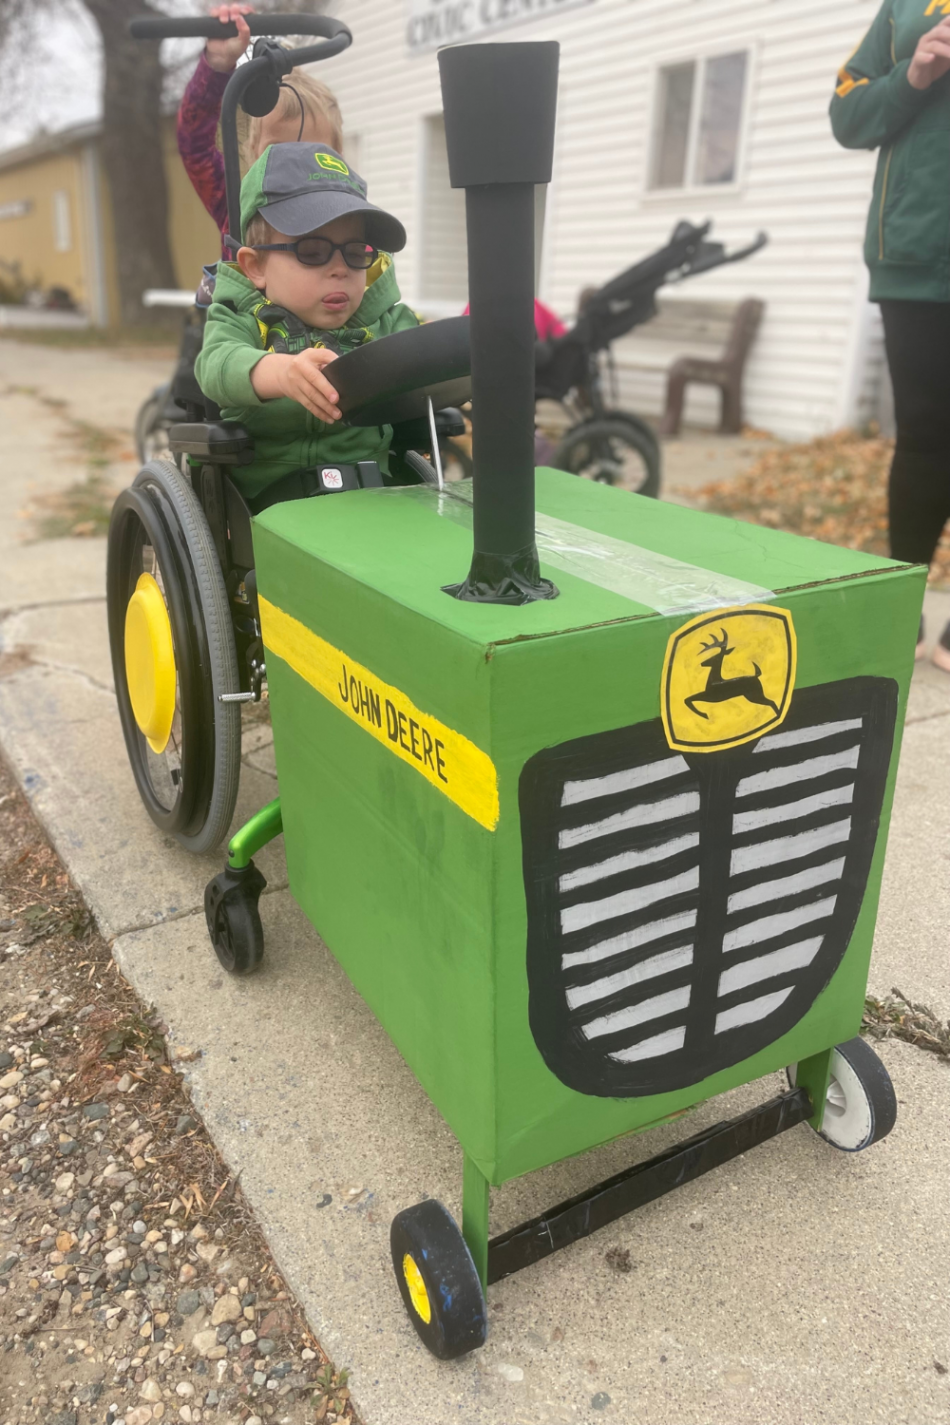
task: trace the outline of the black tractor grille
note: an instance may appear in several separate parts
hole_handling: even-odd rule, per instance
[[[615,1097],[638,1096],[687,1087],[756,1053],[792,1029],[827,985],[847,949],[865,893],[889,767],[897,705],[897,685],[889,679],[861,678],[796,691],[781,730],[737,749],[703,754],[671,754],[659,719],[547,749],[530,760],[522,774],[520,794],[528,925],[528,968],[531,1031],[546,1062],[559,1079],[584,1094]]]

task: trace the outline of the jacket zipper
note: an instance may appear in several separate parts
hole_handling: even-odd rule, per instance
[[[884,211],[887,193],[889,170],[893,153],[893,144],[888,153],[883,176],[879,215],[879,260],[884,261]]]

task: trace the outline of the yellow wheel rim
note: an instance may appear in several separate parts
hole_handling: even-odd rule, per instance
[[[135,721],[152,749],[157,755],[165,750],[171,731],[176,707],[176,671],[172,633],[167,608],[159,585],[150,573],[142,573],[127,607],[124,641],[126,679]]]
[[[431,1321],[431,1306],[425,1284],[414,1259],[411,1254],[405,1253],[403,1260],[403,1271],[413,1309],[426,1325]]]

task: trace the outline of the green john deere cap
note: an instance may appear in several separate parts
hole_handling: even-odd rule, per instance
[[[248,171],[241,184],[241,235],[243,240],[250,220],[259,212],[278,231],[290,237],[302,236],[346,214],[364,213],[367,221],[366,242],[387,252],[399,252],[406,244],[406,230],[397,219],[366,200],[366,184],[336,151],[325,145],[297,142],[270,145]]]

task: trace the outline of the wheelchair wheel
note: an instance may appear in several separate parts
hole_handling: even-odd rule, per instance
[[[570,429],[560,441],[551,460],[554,467],[583,477],[652,497],[659,496],[661,475],[661,455],[658,442],[648,427],[617,414],[595,417]]]
[[[223,577],[203,511],[188,481],[170,461],[157,460],[147,463],[114,505],[108,538],[107,597],[111,652],[120,716],[131,766],[143,802],[154,823],[191,852],[205,852],[218,845],[231,825],[240,771],[240,704],[219,702],[221,694],[240,691],[233,631]]]
[[[141,464],[156,459],[167,458],[169,449],[168,438],[168,421],[165,415],[165,407],[169,398],[169,386],[165,385],[155,389],[138,410],[135,423],[135,442],[138,459]]]

